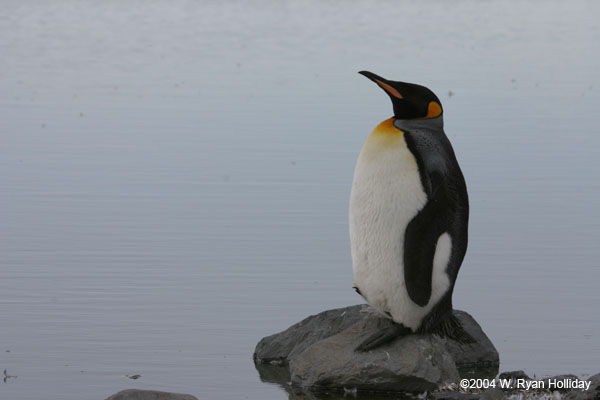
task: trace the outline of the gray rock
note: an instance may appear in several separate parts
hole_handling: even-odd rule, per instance
[[[191,395],[156,391],[149,390],[127,389],[129,390],[124,390],[113,395],[105,400],[198,400],[197,398]]]
[[[375,315],[371,315],[338,334],[316,342],[290,360],[291,382],[298,386],[312,388],[336,388],[341,390],[355,388],[365,391],[399,391],[420,392],[437,389],[440,385],[458,381],[459,377],[457,368],[451,355],[445,348],[445,340],[433,335],[410,335],[368,352],[356,352],[355,348],[365,339],[385,327],[390,322]]]
[[[284,331],[264,338],[258,343],[255,349],[254,358],[256,362],[264,364],[283,365],[287,365],[288,361],[311,345],[321,340],[336,334],[346,329],[356,323],[367,314],[364,313],[368,307],[367,305],[357,305],[349,307],[329,310],[308,317]]]
[[[505,400],[506,398],[505,394],[500,390],[496,388],[488,388],[488,389],[481,393],[479,399],[482,400]]]
[[[568,400],[600,400],[600,373],[590,377],[586,379],[591,381],[590,387],[587,391],[583,390],[574,390],[565,394],[563,399]]]
[[[269,383],[285,383],[290,382],[291,379],[289,369],[285,368],[280,365],[268,364],[261,364],[257,369],[259,373],[259,377],[261,381]]]
[[[492,368],[486,377],[493,377],[497,374],[498,354],[493,345],[470,315],[461,311],[455,311],[455,315],[465,330],[476,339],[476,343],[466,345],[433,335],[407,335],[369,352],[361,353],[353,351],[365,338],[389,325],[391,321],[374,314],[366,304],[341,309],[329,310],[307,318],[282,332],[262,339],[256,347],[254,359],[261,375],[272,377],[273,372],[260,372],[263,364],[288,366],[292,383],[297,386],[314,390],[326,389],[372,391],[402,391],[419,392],[434,390],[445,384],[458,382],[460,369],[474,370],[481,367]]]
[[[453,391],[438,391],[431,393],[428,397],[428,399],[433,400],[477,400],[480,398],[480,394],[469,393],[465,393]]]
[[[559,375],[547,378],[542,379],[545,388],[549,388],[549,382],[551,379],[556,381],[571,380],[578,379],[578,377],[574,375],[570,374],[565,374],[567,375]],[[571,388],[559,388],[551,390],[554,391],[563,392],[567,392],[571,390]]]
[[[492,378],[497,375],[499,366],[499,354],[492,343],[472,316],[466,312],[458,310],[454,310],[454,315],[457,319],[465,331],[469,333],[475,340],[475,343],[464,344],[451,340],[447,340],[446,347],[453,357],[461,378]]]

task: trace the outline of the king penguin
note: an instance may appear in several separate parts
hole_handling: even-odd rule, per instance
[[[452,147],[443,129],[443,109],[439,98],[428,88],[416,84],[387,80],[367,70],[360,73],[375,83],[389,95],[393,105],[394,116],[380,123],[369,135],[360,153],[354,173],[349,208],[349,226],[355,290],[374,308],[394,322],[391,326],[371,336],[357,347],[356,351],[367,351],[386,343],[399,336],[412,333],[435,333],[467,342],[471,339],[453,317],[452,295],[456,278],[467,249],[469,206],[465,181]]]

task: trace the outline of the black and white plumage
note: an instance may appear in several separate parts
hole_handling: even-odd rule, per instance
[[[426,332],[445,332],[451,336],[454,325],[452,318],[452,294],[456,278],[467,249],[469,204],[465,182],[451,145],[443,130],[443,120],[441,103],[435,94],[423,86],[387,80],[369,72],[361,72],[387,92],[394,104],[394,116],[378,125],[369,136],[358,158],[351,192],[349,223],[355,287],[370,305],[397,323],[398,329],[393,333]],[[390,338],[376,338],[366,349],[377,345]]]

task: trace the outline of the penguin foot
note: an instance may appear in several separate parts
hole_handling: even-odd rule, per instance
[[[401,324],[393,323],[392,325],[384,328],[376,332],[365,339],[360,345],[356,347],[355,352],[366,352],[388,343],[399,337],[412,333],[412,329],[408,328]]]
[[[458,320],[454,315],[450,315],[443,320],[433,332],[439,336],[448,338],[453,340],[461,344],[469,344],[477,342],[462,326]]]

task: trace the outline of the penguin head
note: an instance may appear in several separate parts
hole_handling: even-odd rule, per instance
[[[438,117],[442,115],[443,111],[440,100],[431,90],[423,86],[415,84],[388,80],[368,71],[360,71],[359,73],[365,76],[374,82],[388,94],[393,103],[394,115],[395,119],[429,119]]]

